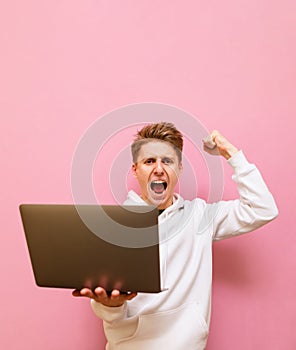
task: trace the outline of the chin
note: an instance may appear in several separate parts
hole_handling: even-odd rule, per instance
[[[152,196],[149,196],[149,200],[151,204],[159,208],[160,209],[164,209],[171,205],[169,204],[167,203],[170,203],[169,198],[170,197],[165,196],[164,198],[156,198]]]

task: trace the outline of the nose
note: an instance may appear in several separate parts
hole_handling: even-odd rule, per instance
[[[161,160],[157,160],[155,164],[154,173],[160,175],[161,173],[162,175],[164,171],[163,168],[163,164]]]

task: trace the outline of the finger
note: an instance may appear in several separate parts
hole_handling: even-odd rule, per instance
[[[126,296],[126,300],[130,300],[137,296],[137,293],[133,293],[135,292],[131,293]]]
[[[207,147],[206,145],[203,145],[203,150],[209,154],[212,155],[218,155],[220,154],[219,151],[218,147],[212,148],[212,149]]]
[[[72,291],[72,295],[75,297],[86,297],[93,298],[93,294],[92,291],[86,288],[84,288],[80,290],[77,289]]]
[[[120,291],[116,289],[114,289],[111,293],[111,297],[114,297],[115,298],[120,296]]]
[[[216,143],[213,140],[212,136],[210,135],[207,136],[207,137],[202,140],[203,141],[203,145],[205,150],[210,149],[214,149],[216,147]]]
[[[74,290],[73,289],[72,294],[73,296],[77,297],[81,296],[80,291],[81,290],[76,290],[78,289]]]
[[[121,294],[120,291],[115,289],[116,290],[112,290],[110,297],[111,300],[113,301],[117,301],[121,299],[125,300],[125,294]]]
[[[80,290],[80,295],[83,296],[91,298],[94,298],[94,294],[91,290],[87,288],[84,288]]]
[[[97,287],[94,291],[94,293],[97,297],[102,298],[108,298],[108,297],[107,293],[105,289],[101,287]]]
[[[222,136],[218,130],[213,130],[210,135],[213,141],[215,142],[216,137],[221,136]]]

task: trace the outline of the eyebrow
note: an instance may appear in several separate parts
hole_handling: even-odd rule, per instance
[[[145,157],[141,159],[140,160],[140,161],[153,160],[158,159],[156,158],[160,158],[162,160],[168,159],[170,160],[174,160],[174,157],[172,156],[164,156],[160,157],[154,156],[147,156],[149,157]]]

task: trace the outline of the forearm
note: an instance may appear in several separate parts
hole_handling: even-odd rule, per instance
[[[266,185],[259,171],[254,164],[250,164],[246,159],[241,151],[234,154],[227,162],[233,167],[234,171],[233,179],[237,184],[240,199],[231,201],[222,201],[209,206],[213,220],[213,229],[214,239],[220,239],[251,231],[261,226],[274,219],[279,214],[273,197]]]
[[[248,162],[244,155],[242,151],[241,150],[228,160],[228,162],[233,168],[234,170],[233,180],[237,183],[238,190],[240,197],[240,201],[245,204],[251,207],[255,211],[257,216],[264,218],[269,221],[271,219],[277,216],[278,212],[274,199],[265,182],[263,179],[261,174],[255,165]]]

